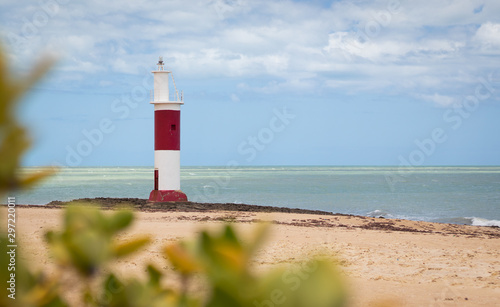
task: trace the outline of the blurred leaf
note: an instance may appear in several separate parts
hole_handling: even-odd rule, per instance
[[[221,244],[214,247],[214,256],[220,259],[230,270],[234,270],[236,272],[241,272],[245,269],[247,262],[248,258],[246,254],[238,247],[227,244]]]
[[[72,234],[76,233],[82,230],[87,231],[97,231],[102,232],[105,237],[110,237],[110,233],[107,233],[107,220],[103,213],[95,206],[90,206],[82,204],[77,203],[66,208],[64,220],[65,220],[65,232]]]
[[[303,304],[320,307],[339,306],[345,306],[346,302],[346,290],[342,279],[340,273],[332,263],[332,261],[320,260],[314,260],[299,265],[298,271],[294,277],[301,280],[296,289],[290,289],[290,298],[295,301],[296,306],[306,306]]]
[[[224,238],[224,241],[234,244],[236,246],[240,246],[240,243],[237,237],[233,228],[230,224],[229,224],[225,226],[223,238]]]
[[[153,266],[152,265],[148,265],[147,268],[149,279],[149,283],[151,286],[158,287],[160,286],[160,278],[162,277],[162,273]]]
[[[122,210],[124,211],[119,211],[110,217],[108,221],[108,225],[112,231],[118,231],[123,229],[129,226],[133,220],[133,216],[132,212],[127,210]]]
[[[146,245],[151,241],[149,237],[142,237],[144,238],[139,238],[120,244],[115,244],[112,249],[113,249],[113,253],[116,258],[118,258],[126,256],[135,252],[141,248],[142,247]]]
[[[0,161],[0,195],[4,194],[8,191],[12,190],[29,188],[47,176],[52,174],[54,170],[32,174],[23,178],[19,176],[18,170],[21,165],[22,157],[32,144],[27,131],[17,120],[16,109],[19,103],[19,99],[44,75],[52,65],[54,61],[47,58],[39,62],[33,69],[28,76],[22,78],[14,77],[7,66],[7,58],[0,47],[0,157],[2,157]]]
[[[57,172],[57,168],[48,168],[46,169],[40,170],[35,173],[29,174],[24,177],[21,178],[20,181],[21,186],[28,188],[36,184],[44,179],[49,176],[53,175]]]
[[[200,271],[200,265],[192,255],[187,251],[185,247],[184,247],[179,244],[173,244],[164,248],[164,253],[169,259],[172,264],[175,268],[177,270],[182,274],[187,275]]]
[[[64,266],[69,265],[71,262],[71,256],[66,247],[59,234],[57,234],[53,231],[49,231],[45,234],[45,238],[48,243],[49,244],[52,255],[59,263],[60,264]]]
[[[22,305],[26,307],[29,306],[36,306],[57,307],[61,307],[68,306],[60,297],[58,293],[58,285],[57,280],[50,280],[42,281],[38,276],[38,280],[27,293],[23,294],[20,300],[22,301]]]
[[[64,242],[71,256],[73,264],[80,272],[87,276],[93,275],[106,261],[110,259],[112,254],[110,248],[110,244],[109,239],[103,236],[99,232],[92,230],[87,231],[82,231],[64,237]]]
[[[163,289],[155,282],[144,283],[134,279],[124,281],[120,281],[114,274],[110,274],[106,279],[104,285],[104,292],[102,297],[97,306],[116,307],[178,307],[182,306],[191,307],[201,307],[198,300],[192,298],[188,298],[182,303],[179,295],[172,290],[167,289]],[[153,275],[158,275],[159,271],[150,267]]]
[[[73,205],[66,208],[64,219],[64,228],[58,232],[51,231],[45,235],[51,249],[52,256],[62,265],[71,265],[84,276],[89,277],[93,275],[103,266],[112,259],[132,254],[132,253],[149,242],[149,239],[144,237],[125,242],[115,243],[115,236],[122,230],[129,226],[133,219],[133,214],[129,210],[104,213],[96,207],[92,206],[83,206]]]

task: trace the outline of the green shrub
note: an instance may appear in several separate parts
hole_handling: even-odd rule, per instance
[[[32,85],[42,77],[52,64],[52,61],[48,59],[40,62],[28,76],[21,78],[12,76],[7,65],[7,59],[0,46],[0,158],[0,196],[4,196],[7,191],[18,189],[28,188],[54,172],[51,168],[25,176],[20,176],[18,170],[21,164],[21,160],[24,153],[29,149],[31,142],[28,132],[17,120],[16,109],[21,97],[30,89]]]

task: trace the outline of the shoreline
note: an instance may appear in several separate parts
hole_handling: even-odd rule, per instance
[[[16,205],[22,208],[42,208],[46,209],[57,208],[63,208],[67,205],[77,203],[84,205],[99,205],[102,209],[131,208],[140,212],[192,212],[196,213],[221,212],[271,213],[298,214],[316,216],[343,217],[350,219],[350,223],[334,222],[316,218],[306,219],[294,219],[286,224],[294,226],[310,227],[343,228],[405,232],[450,235],[464,235],[470,237],[477,237],[500,238],[500,226],[478,226],[433,222],[417,221],[401,219],[393,219],[381,217],[370,217],[357,215],[336,213],[318,210],[241,204],[229,203],[212,203],[182,202],[149,203],[147,199],[133,198],[114,198],[98,197],[77,199],[66,202],[62,201],[52,201],[44,205]],[[283,224],[283,222],[272,220],[272,224]],[[259,222],[259,220],[246,220],[243,222]],[[204,218],[200,221],[206,221],[211,219]]]
[[[123,205],[131,206],[135,209],[142,211],[187,211],[200,212],[210,210],[240,211],[255,212],[303,213],[304,214],[329,215],[346,216],[352,216],[393,220],[423,221],[433,223],[485,227],[500,228],[500,220],[492,220],[482,217],[473,216],[469,217],[437,218],[432,220],[412,219],[401,217],[390,217],[382,215],[371,214],[364,215],[349,213],[338,213],[316,209],[303,209],[299,207],[292,208],[275,206],[238,203],[220,203],[206,202],[202,203],[189,201],[185,202],[170,202],[150,204],[147,199],[139,198],[96,197],[94,198],[82,198],[65,201],[54,200],[47,203],[33,204],[18,204],[19,206],[34,207],[42,207],[47,208],[63,206],[68,203],[81,202],[86,203],[90,202],[98,204],[103,208],[112,208]],[[1,206],[6,204],[0,204]]]

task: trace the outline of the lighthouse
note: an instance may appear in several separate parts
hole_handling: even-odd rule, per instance
[[[161,56],[157,64],[158,69],[152,72],[154,76],[154,89],[151,94],[151,102],[154,106],[154,189],[150,192],[149,202],[155,202],[187,201],[187,197],[180,189],[180,108],[183,103],[182,92],[180,99],[175,83],[172,72],[164,69],[164,64],[163,59]],[[169,88],[169,82],[170,78],[172,79],[174,92],[171,99]]]

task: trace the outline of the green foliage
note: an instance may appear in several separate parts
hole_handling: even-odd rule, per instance
[[[257,229],[253,239],[246,244],[240,239],[232,225],[226,225],[222,232],[218,233],[202,232],[194,243],[188,244],[181,242],[165,248],[165,253],[179,273],[183,275],[185,280],[195,274],[200,273],[206,278],[209,292],[205,304],[199,306],[215,307],[220,306],[239,306],[243,307],[268,306],[277,306],[290,307],[309,306],[322,307],[343,306],[345,299],[345,290],[339,274],[336,270],[331,261],[315,259],[302,265],[298,264],[288,269],[277,269],[258,277],[250,271],[251,259],[265,236],[267,227],[263,226]]]
[[[21,164],[22,155],[29,149],[31,142],[27,130],[18,122],[15,114],[16,108],[21,98],[32,86],[36,82],[43,76],[52,64],[52,60],[44,60],[39,63],[27,77],[18,79],[14,78],[7,65],[8,60],[0,47],[0,155],[1,159],[0,164],[0,196],[3,196],[7,191],[17,189],[26,188],[31,186],[55,171],[48,169],[32,174],[25,176],[20,176],[17,171]]]
[[[31,143],[27,130],[17,121],[16,110],[21,98],[33,84],[41,78],[52,64],[52,60],[45,60],[39,63],[30,74],[23,78],[15,78],[9,70],[7,58],[0,46],[0,197],[4,197],[8,191],[28,188],[54,172],[53,169],[42,170],[36,173],[22,176],[18,172],[23,154],[27,151]],[[52,306],[56,307],[65,306],[58,293],[57,282],[53,279],[47,278],[41,273],[32,273],[27,267],[20,257],[20,248],[15,250],[15,266],[7,266],[12,261],[9,253],[12,249],[7,246],[9,241],[3,227],[0,231],[0,280],[4,281],[15,280],[15,300],[7,296],[13,293],[5,286],[0,287],[0,306]],[[8,219],[4,216],[0,216],[3,222]],[[2,223],[2,227],[6,224]]]
[[[8,239],[6,234],[2,232],[0,235],[0,263],[2,266],[0,270],[0,280],[3,282],[11,280],[15,286],[15,292],[8,290],[11,286],[10,282],[5,286],[0,287],[0,306],[23,307],[60,307],[67,306],[60,297],[58,286],[58,281],[54,278],[48,278],[42,272],[33,273],[29,270],[25,263],[19,256],[19,249],[16,249],[16,260],[15,265],[11,266],[6,265],[10,262],[10,257],[9,253],[11,249],[8,245]],[[7,296],[13,294],[14,299]]]
[[[129,255],[148,243],[150,238],[144,237],[138,238],[131,241],[122,243],[118,242],[114,239],[117,233],[129,226],[133,219],[133,215],[131,211],[117,211],[112,214],[106,215],[96,207],[71,206],[66,209],[65,218],[64,229],[59,232],[50,231],[45,235],[54,257],[61,265],[73,267],[84,277],[88,278],[95,274],[99,268],[111,260]]]
[[[162,274],[151,266],[148,266],[149,280],[145,283],[135,279],[125,282],[119,280],[116,276],[112,274],[108,276],[104,284],[106,291],[104,295],[101,298],[99,305],[113,307],[152,306],[172,306],[175,299],[174,292],[167,289],[163,289],[160,285],[159,278]]]

